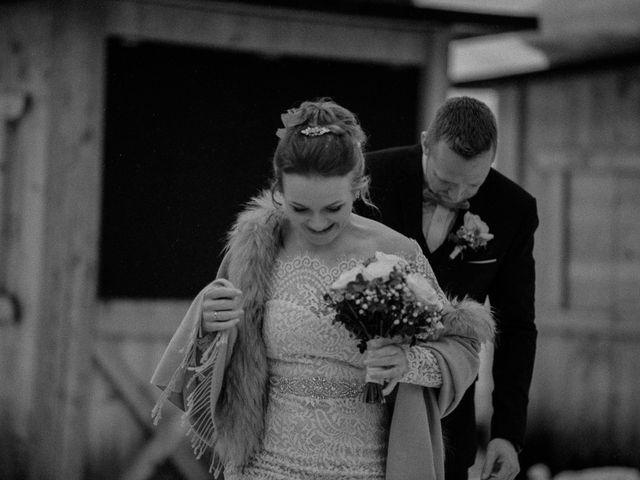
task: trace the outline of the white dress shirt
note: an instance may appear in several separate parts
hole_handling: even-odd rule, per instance
[[[433,252],[444,243],[455,220],[457,212],[448,208],[428,202],[423,201],[422,210],[422,229],[429,251]],[[426,186],[426,156],[422,155],[422,166],[424,183]]]

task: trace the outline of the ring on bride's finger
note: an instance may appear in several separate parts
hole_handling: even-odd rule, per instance
[[[218,313],[217,311],[213,311],[213,317],[214,321],[217,321],[218,317]]]

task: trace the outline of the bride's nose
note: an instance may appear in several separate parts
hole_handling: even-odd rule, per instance
[[[327,220],[324,216],[318,214],[314,214],[311,218],[308,223],[309,228],[318,231],[324,230],[328,225],[329,222]]]

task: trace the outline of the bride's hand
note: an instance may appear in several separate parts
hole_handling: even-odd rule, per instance
[[[202,327],[205,332],[214,332],[228,329],[236,325],[243,317],[244,312],[241,307],[241,291],[234,287],[232,283],[225,279],[217,279],[211,285],[204,295],[203,304]]]
[[[383,395],[389,395],[393,390],[400,380],[408,370],[408,363],[405,350],[397,344],[388,339],[380,339],[368,340],[365,355],[364,363],[367,368],[367,380],[382,383],[387,383],[383,390]]]

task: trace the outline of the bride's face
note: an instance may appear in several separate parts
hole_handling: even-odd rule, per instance
[[[348,224],[350,220],[354,198],[352,187],[352,175],[327,177],[317,176],[307,176],[295,174],[283,174],[282,183],[282,191],[284,211],[290,223],[293,233],[301,240],[311,246],[321,246],[328,245],[336,239]]]

